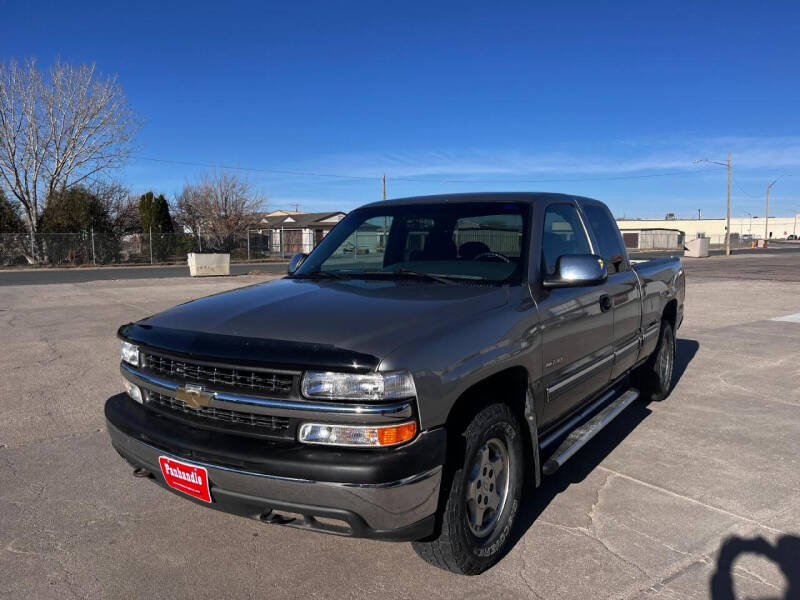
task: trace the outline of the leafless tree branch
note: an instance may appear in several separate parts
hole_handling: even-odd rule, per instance
[[[215,169],[209,173],[203,174],[198,181],[186,184],[181,192],[175,197],[174,212],[178,225],[196,234],[201,232],[211,248],[221,250],[230,248],[235,234],[243,232],[253,224],[254,215],[263,209],[265,202],[265,196],[253,186],[246,177],[237,172],[220,169]]]
[[[56,190],[82,183],[99,173],[121,166],[132,152],[133,139],[141,123],[127,104],[123,90],[114,77],[99,77],[94,64],[76,66],[56,61],[44,75],[39,71],[35,60],[31,59],[21,65],[13,59],[0,64],[0,183],[22,204],[32,237],[36,231],[40,216],[46,205],[48,197]]]

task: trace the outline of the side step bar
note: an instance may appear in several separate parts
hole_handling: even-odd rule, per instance
[[[554,452],[543,466],[541,471],[546,475],[553,474],[571,457],[626,408],[639,397],[639,391],[631,389],[624,393],[589,420],[572,431]]]

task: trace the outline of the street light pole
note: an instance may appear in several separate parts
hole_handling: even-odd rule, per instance
[[[789,173],[785,173],[774,180],[767,185],[766,190],[766,204],[765,227],[765,245],[767,244],[769,227],[768,228],[769,216],[769,197],[771,189],[778,180],[785,176],[790,175]]]
[[[706,163],[715,164],[727,167],[727,203],[726,220],[725,243],[725,253],[727,257],[731,254],[730,245],[730,224],[731,202],[731,184],[732,180],[731,161],[731,153],[728,153],[726,162],[714,161],[706,159],[701,159],[693,161],[693,164],[697,164],[702,162]]]
[[[731,203],[731,154],[728,152],[727,159],[727,221],[726,226],[725,251],[727,256],[731,255],[730,244],[730,225]]]
[[[765,243],[765,247],[769,236],[768,235],[769,226],[768,228],[769,216],[769,196],[771,187],[774,185],[775,181],[767,184],[766,191],[766,203],[765,226],[765,237],[764,235]]]

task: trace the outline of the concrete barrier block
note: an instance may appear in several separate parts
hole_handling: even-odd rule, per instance
[[[709,257],[709,250],[710,238],[697,238],[687,242],[684,256],[689,257]]]
[[[203,276],[211,276],[230,275],[230,253],[189,253],[187,256],[190,273],[192,277]]]

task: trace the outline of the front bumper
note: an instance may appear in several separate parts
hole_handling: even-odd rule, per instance
[[[168,489],[159,468],[159,456],[168,456],[207,468],[213,503],[206,506],[268,522],[341,535],[401,541],[420,539],[432,533],[439,495],[446,442],[444,429],[424,432],[412,443],[394,449],[376,450],[272,446],[259,440],[197,429],[163,419],[121,394],[108,399],[105,409],[108,429],[114,448],[134,466],[150,472],[155,481]]]

